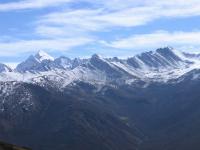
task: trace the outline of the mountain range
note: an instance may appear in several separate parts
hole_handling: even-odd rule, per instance
[[[87,82],[93,84],[101,85],[108,84],[132,84],[138,81],[150,82],[154,81],[159,82],[166,82],[175,79],[179,78],[192,71],[200,68],[200,56],[197,54],[190,54],[178,51],[171,48],[167,47],[165,48],[160,48],[155,51],[145,52],[141,54],[125,59],[121,59],[116,57],[112,58],[104,58],[96,54],[95,54],[90,58],[86,59],[82,59],[78,58],[73,59],[63,56],[55,59],[43,51],[39,51],[36,55],[32,55],[26,60],[18,65],[15,69],[11,69],[11,68],[3,64],[0,65],[0,70],[1,76],[0,80],[5,81],[20,81],[30,83],[46,84],[44,82],[47,80],[54,82],[61,88],[62,88],[76,81],[82,81]]]
[[[200,103],[199,99],[200,95],[200,55],[196,54],[181,52],[169,47],[164,47],[154,51],[146,52],[125,59],[121,59],[116,57],[110,58],[105,58],[96,54],[89,58],[85,59],[77,58],[73,59],[63,56],[55,58],[42,51],[30,56],[27,60],[19,64],[16,68],[12,69],[4,64],[0,64],[0,139],[7,142],[28,147],[37,150],[103,150],[189,150],[200,150],[199,140],[200,136]]]

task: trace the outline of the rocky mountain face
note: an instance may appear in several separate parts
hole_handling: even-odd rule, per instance
[[[199,99],[200,79],[200,60],[199,55],[183,53],[167,47],[144,53],[125,59],[115,58],[104,58],[96,54],[87,59],[60,57],[55,59],[41,51],[37,54],[30,57],[19,65],[13,70],[3,70],[0,74],[0,139],[14,144],[23,145],[38,150],[61,150],[65,149],[74,150],[156,150],[186,150],[190,149],[195,150],[199,150],[200,126],[200,103]]]
[[[103,108],[102,102],[99,101],[91,95],[84,93],[87,91],[73,91],[76,89],[67,90],[67,92],[57,92],[55,91],[51,92],[39,86],[26,84],[15,85],[13,96],[11,95],[5,96],[3,105],[4,109],[1,113],[0,126],[2,130],[0,132],[0,138],[12,143],[22,144],[33,149],[42,150],[56,149],[60,150],[65,149],[92,149],[97,150],[106,149],[120,149],[124,148],[132,150],[136,149],[141,141],[137,129],[130,127],[109,110]],[[24,96],[23,93],[27,93]]]

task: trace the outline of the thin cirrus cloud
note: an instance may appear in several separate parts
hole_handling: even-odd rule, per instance
[[[173,18],[184,18],[196,16],[200,16],[200,0],[191,0],[187,1],[183,0],[170,0],[166,1],[150,0],[126,0],[126,2],[122,2],[121,0],[79,0],[76,1],[72,0],[22,0],[17,2],[0,3],[0,11],[5,11],[22,10],[43,8],[59,6],[65,4],[65,9],[55,11],[53,10],[48,11],[43,15],[39,15],[32,20],[33,24],[32,33],[26,33],[29,34],[36,35],[40,38],[32,39],[34,40],[19,39],[13,42],[0,42],[0,48],[7,51],[0,51],[0,55],[7,55],[31,51],[34,49],[61,50],[68,50],[77,46],[83,46],[87,44],[98,43],[101,48],[101,46],[112,47],[122,49],[130,49],[134,48],[146,49],[146,47],[159,47],[165,45],[180,46],[187,45],[185,46],[193,45],[200,46],[197,43],[199,42],[199,31],[192,31],[192,28],[190,32],[178,31],[171,32],[165,31],[142,34],[132,35],[126,38],[117,40],[113,40],[116,35],[112,32],[114,28],[120,28],[122,34],[123,29],[130,28],[133,30],[137,26],[147,25],[151,22],[155,22],[160,19]],[[112,40],[105,40],[103,36],[97,35],[103,31],[110,31],[114,34]],[[71,7],[79,3],[79,7]],[[87,3],[87,7],[82,6]],[[103,42],[97,42],[99,41],[105,41]]]
[[[81,29],[84,31],[99,31],[103,29],[107,29],[113,27],[132,27],[144,24],[145,23],[156,17],[157,16],[153,16],[152,11],[153,13],[154,8],[149,8],[143,7],[141,8],[132,8],[127,10],[123,10],[115,12],[106,12],[102,9],[92,10],[94,9],[87,9],[77,10],[67,11],[61,12],[51,13],[42,17],[41,18],[38,22],[38,25],[55,26],[60,26],[68,28]]]
[[[0,51],[0,55],[3,56],[14,56],[19,54],[19,52],[22,53],[32,52],[35,50],[51,50],[64,51],[72,48],[75,46],[83,45],[88,43],[92,42],[93,39],[87,38],[80,38],[82,37],[73,39],[72,38],[68,39],[52,39],[34,40],[23,40],[12,42],[0,42],[0,48],[4,50],[2,51]]]
[[[166,2],[162,2],[153,0],[145,1],[142,3],[136,0],[129,0],[121,6],[119,0],[112,0],[108,2],[103,0],[101,2],[97,0],[98,1],[90,2],[94,5],[95,4],[100,7],[93,9],[89,8],[85,9],[74,9],[68,10],[49,13],[41,17],[37,20],[36,33],[42,36],[47,36],[56,35],[72,35],[69,33],[81,34],[92,34],[95,32],[100,32],[104,30],[109,31],[114,30],[112,29],[116,27],[125,28],[130,28],[138,26],[145,25],[149,23],[157,20],[161,18],[181,18],[195,16],[200,16],[200,1],[194,0],[187,2],[183,2],[183,0],[170,0]]]
[[[70,3],[71,1],[71,3],[84,2],[93,3],[91,4],[96,5],[109,4],[109,3],[103,0],[102,1],[100,0],[93,0],[95,1],[87,0],[75,0],[77,1],[69,0],[21,0],[16,2],[0,3],[0,11],[11,11],[16,10],[33,9],[42,8],[56,6],[66,3]],[[116,3],[118,1],[116,0],[111,0],[111,1]],[[133,2],[135,1],[131,0],[129,0]]]
[[[18,10],[31,9],[42,8],[56,6],[60,5],[64,3],[68,3],[72,1],[73,0],[20,0],[22,1],[14,2],[4,3],[0,3],[0,11],[9,11]]]
[[[142,48],[149,49],[156,48],[166,46],[173,45],[180,48],[181,47],[185,47],[185,48],[193,46],[194,47],[200,47],[200,31],[190,32],[172,32],[172,33],[165,31],[159,31],[149,34],[145,34],[135,35],[125,38],[110,42],[111,43],[103,41],[102,44],[106,45],[106,46],[118,49],[144,49]]]

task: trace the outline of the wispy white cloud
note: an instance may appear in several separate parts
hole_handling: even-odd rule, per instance
[[[125,2],[121,0],[44,0],[21,0],[17,2],[0,3],[0,11],[6,11],[30,9],[52,7],[64,4],[72,4],[82,2],[86,2],[89,4],[87,8],[82,6],[76,8],[70,7],[74,5],[67,5],[66,9],[54,12],[50,12],[42,16],[38,16],[38,20],[34,20],[35,24],[34,33],[32,33],[40,36],[40,39],[30,40],[20,40],[16,42],[4,42],[0,40],[0,55],[7,55],[30,51],[37,49],[66,50],[76,46],[87,44],[99,39],[96,32],[100,32],[108,30],[112,31],[114,27],[127,28],[144,25],[161,18],[178,18],[196,16],[200,16],[200,0],[170,0],[166,1],[150,0],[126,0]],[[135,35],[124,39],[108,42],[98,43],[109,47],[130,49],[131,48],[143,48],[158,47],[166,45],[176,45],[181,46],[198,45],[200,37],[200,32],[175,32],[171,33],[167,32],[156,32],[151,34]],[[91,40],[91,35],[97,37]],[[102,39],[105,37],[99,37]]]
[[[37,34],[44,37],[61,37],[66,35],[69,33],[65,33],[68,31],[66,31],[61,27],[55,27],[42,25],[37,27],[36,28],[35,30],[36,34]]]
[[[103,44],[108,47],[110,47],[118,49],[131,49],[129,50],[138,49],[152,49],[165,46],[174,46],[177,48],[182,48],[186,49],[187,48],[191,49],[195,47],[196,48],[200,49],[200,31],[188,32],[172,32],[172,33],[165,31],[159,31],[149,34],[135,35],[122,39],[110,42],[104,42],[106,41],[100,42]]]
[[[121,0],[83,0],[79,0],[75,1],[71,0],[23,0],[17,2],[0,3],[0,11],[6,11],[22,9],[28,9],[41,8],[60,5],[65,3],[68,4],[86,2],[93,6],[96,6],[94,10],[91,6],[91,8],[81,8],[77,9],[71,8],[70,10],[70,4],[68,9],[64,11],[53,12],[46,15],[39,19],[38,26],[36,30],[39,34],[46,36],[46,32],[50,31],[49,35],[60,35],[65,34],[67,29],[72,32],[79,33],[95,31],[107,30],[114,27],[133,27],[146,24],[157,19],[165,17],[168,18],[175,17],[179,17],[200,16],[200,0],[192,0],[188,1],[182,0],[170,0],[166,1],[150,0],[126,0],[126,2],[122,2]]]
[[[108,1],[102,0],[96,0],[94,1],[90,1],[91,5],[97,5],[99,8],[91,9],[74,9],[63,11],[54,12],[43,16],[39,19],[37,29],[37,33],[40,33],[42,35],[51,35],[44,31],[46,30],[50,30],[50,34],[52,32],[60,35],[63,34],[65,35],[67,30],[70,32],[74,32],[75,34],[82,33],[100,32],[103,30],[111,30],[115,27],[122,27],[122,28],[139,26],[144,25],[161,18],[180,18],[185,17],[196,16],[200,15],[200,1],[194,0],[187,1],[179,0],[158,1],[156,0],[141,1],[135,0],[128,0],[124,3],[119,0],[112,0]],[[87,1],[89,0],[82,0]]]
[[[84,38],[79,38],[58,39],[50,39],[32,40],[23,40],[12,42],[0,42],[0,55],[3,56],[13,56],[18,55],[22,53],[32,52],[40,50],[57,51],[66,51],[77,46],[84,45],[90,42],[92,42],[92,39],[88,38]]]
[[[39,8],[50,7],[59,5],[65,3],[71,2],[73,0],[20,0],[22,1],[14,2],[4,3],[0,3],[0,11],[10,11],[15,10],[32,9]]]
[[[42,22],[59,24],[67,26],[71,26],[75,25],[76,26],[81,27],[81,29],[88,29],[92,30],[101,29],[107,27],[119,26],[124,27],[131,27],[145,24],[156,19],[164,17],[182,17],[195,16],[200,15],[200,0],[191,0],[187,1],[183,0],[170,0],[166,1],[150,0],[126,0],[126,2],[122,2],[121,0],[92,0],[94,1],[88,0],[76,0],[78,1],[69,0],[20,0],[22,1],[5,3],[0,3],[0,11],[7,11],[24,9],[28,9],[41,8],[55,6],[60,5],[66,3],[66,4],[70,3],[71,4],[76,3],[87,2],[92,6],[96,6],[95,9],[88,9],[84,8],[76,9],[71,8],[71,11],[69,6],[68,11],[52,13],[46,15],[42,18]]]

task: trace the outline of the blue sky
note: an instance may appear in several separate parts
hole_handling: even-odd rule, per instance
[[[125,1],[119,0],[36,0],[1,0],[0,5],[0,62],[9,63],[14,64],[23,60],[28,56],[35,53],[41,49],[56,57],[62,55],[73,57],[87,57],[95,53],[105,56],[116,56],[123,57],[132,56],[143,51],[153,50],[160,47],[170,46],[176,49],[191,52],[200,52],[200,0],[194,0],[187,1],[183,0],[142,0],[127,0]]]

